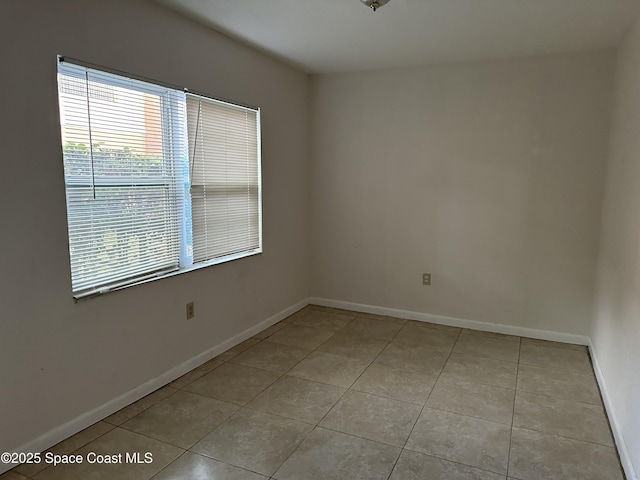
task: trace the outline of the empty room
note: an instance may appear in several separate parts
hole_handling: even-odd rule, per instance
[[[0,117],[3,173],[0,177],[2,223],[0,273],[0,480],[640,480],[640,4],[635,0],[0,0],[0,38],[4,55]]]

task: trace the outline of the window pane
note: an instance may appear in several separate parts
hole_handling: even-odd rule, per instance
[[[64,160],[73,292],[77,294],[103,290],[123,282],[131,282],[150,273],[178,268],[181,224],[183,220],[182,185],[178,188],[177,168],[180,156],[186,156],[185,143],[180,138],[181,130],[174,125],[184,123],[184,95],[169,89],[65,63],[59,65],[59,96]]]

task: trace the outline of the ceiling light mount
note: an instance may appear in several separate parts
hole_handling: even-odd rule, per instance
[[[379,8],[383,6],[389,2],[389,0],[361,0],[362,3],[367,6],[371,8],[374,12]]]

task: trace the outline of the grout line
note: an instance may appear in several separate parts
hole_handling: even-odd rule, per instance
[[[184,452],[189,451],[189,448],[182,447],[169,442],[165,440],[161,440],[157,438],[151,436],[145,433],[138,432],[130,429],[119,426],[115,429],[121,429],[126,432],[141,436],[152,440],[156,442],[159,442],[181,450]]]
[[[313,426],[309,432],[292,451],[278,466],[273,474],[268,478],[272,478],[278,471],[288,460],[292,456],[297,452],[299,448],[315,430],[316,428],[320,428],[319,424],[334,407],[341,401],[344,396],[349,390],[349,386],[338,399],[333,404],[322,417],[321,419],[314,424],[308,424]],[[343,326],[337,331],[332,333],[331,337],[322,342],[314,349],[310,351],[308,355],[295,364],[288,370],[283,374],[283,378],[288,373],[294,368],[306,359],[313,353],[317,352],[323,345],[334,337],[340,331],[345,328],[357,318],[355,315],[350,321]],[[358,377],[359,378],[364,372],[370,366],[372,362],[370,362],[363,370]],[[323,384],[325,383],[316,381],[314,382]],[[351,385],[357,381],[356,379]],[[298,378],[300,377],[295,377],[291,376],[294,378]],[[337,385],[330,385],[335,387]],[[285,418],[291,419],[287,417],[282,417]],[[297,311],[293,314],[298,313]],[[327,313],[332,313],[330,312],[324,312]],[[351,358],[349,357],[343,357],[346,358]],[[345,388],[343,387],[337,387],[340,388]],[[308,328],[313,328],[312,326]],[[276,343],[275,341],[271,343]],[[307,380],[306,378],[302,380]],[[307,381],[312,381],[311,379]],[[254,397],[254,399],[258,396]]]
[[[318,428],[326,428],[318,426],[334,408],[341,402],[344,397],[351,389],[351,388],[375,361],[376,358],[381,354],[404,327],[408,323],[404,323],[392,338],[391,340],[387,340],[385,347],[371,360],[363,370],[339,398],[333,404],[314,426],[307,436],[301,441],[291,453],[278,467],[278,468],[274,474],[291,458],[299,448],[314,431]],[[339,331],[334,333],[334,335],[345,328],[357,318],[360,318],[356,316],[348,323],[342,327]],[[320,347],[334,337],[332,336],[316,348],[312,353],[318,351]],[[350,435],[343,432],[337,432],[346,435]],[[386,445],[388,445],[381,442],[377,442]],[[391,472],[394,471],[392,467]],[[349,356],[344,358],[350,358]],[[371,441],[373,440],[367,439],[365,439]]]
[[[235,464],[228,461],[223,461],[219,459],[214,457],[211,455],[206,453],[198,452],[191,450],[187,450],[188,452],[193,454],[198,455],[206,459],[215,461],[216,462],[222,463],[228,466],[250,472],[262,476],[266,478],[271,478],[271,476],[258,472],[249,468],[240,466]]]
[[[516,392],[524,393],[525,394],[555,399],[560,401],[574,403],[585,406],[598,408],[602,410],[606,418],[606,410],[602,404],[595,404],[563,397],[531,391],[530,390],[516,389]]]
[[[369,367],[374,364],[376,359],[381,355],[392,342],[393,340],[397,338],[400,333],[404,330],[406,326],[411,324],[409,322],[405,322],[392,338],[388,341],[384,348],[377,354],[366,369],[362,373],[352,384],[347,391],[351,390],[353,386]],[[395,460],[390,470],[387,480],[390,478],[401,455],[404,447],[401,447],[398,456]],[[420,414],[416,418],[416,423],[420,415]]]
[[[464,414],[450,410],[445,409],[433,406],[427,407],[432,410],[436,410],[456,415],[458,416],[471,418],[480,420],[482,421],[504,426],[511,427],[511,424],[509,423],[500,422],[495,420],[490,420],[484,417],[480,417],[478,416],[465,413]],[[501,388],[500,386],[495,388]],[[473,468],[479,468],[478,466]]]
[[[516,392],[520,392],[537,395],[556,399],[566,401],[578,403],[584,405],[588,405],[590,406],[603,408],[605,407],[601,404],[589,403],[575,400],[565,397],[554,395],[545,394],[530,390],[526,390],[521,388],[516,390]]]
[[[158,475],[181,458],[189,452],[189,450],[185,450],[185,451],[172,461],[170,462],[162,468],[151,477],[148,479],[151,480],[156,479]]]
[[[249,402],[261,394],[270,387],[283,378],[286,374],[286,372],[284,373],[275,372],[263,369],[256,368],[263,371],[276,374],[279,374],[279,377],[254,396],[253,396],[251,400],[243,405],[239,405],[232,402],[228,402],[204,395],[192,392],[186,391],[184,389],[202,378],[210,373],[211,373],[227,363],[231,363],[234,365],[246,366],[232,362],[233,359],[257,345],[264,341],[272,335],[267,336],[269,337],[257,339],[255,340],[259,340],[254,344],[245,349],[228,359],[228,360],[224,361],[219,365],[215,367],[211,370],[207,372],[202,376],[194,380],[188,384],[176,390],[179,391],[183,391],[206,398],[208,398],[239,407],[239,408],[228,417],[210,431],[208,432],[201,438],[192,445],[186,449],[182,447],[166,442],[157,439],[140,433],[132,430],[130,430],[120,426],[114,426],[117,428],[123,428],[123,430],[129,431],[133,433],[141,435],[151,439],[165,443],[174,447],[179,448],[185,451],[188,451],[192,453],[199,454],[200,456],[200,453],[192,451],[191,448],[192,448],[203,439],[215,431],[224,424],[230,419],[236,416],[240,411],[244,409]],[[237,345],[215,357],[214,359],[223,354],[237,347]],[[173,461],[166,466],[170,465],[183,455],[184,455],[184,451],[182,454]],[[313,351],[310,351],[307,355],[300,360],[301,361],[308,357]],[[229,464],[229,465],[246,470],[245,468],[235,465]],[[186,372],[185,375],[198,368],[200,367],[196,367],[189,372]],[[148,409],[146,409],[136,415],[137,416]],[[160,401],[162,401],[174,394],[172,394]],[[291,420],[290,418],[281,416],[281,418],[285,418]],[[245,341],[255,338],[251,337]],[[209,457],[205,455],[206,458],[212,458],[214,457]],[[157,404],[154,404],[148,408],[150,408]],[[255,367],[246,367],[249,368],[253,368]],[[305,421],[300,423],[306,423]],[[282,345],[281,343],[277,345]],[[287,372],[292,368],[292,366]],[[260,413],[265,413],[264,411]],[[226,461],[222,463],[227,463]],[[249,409],[253,411],[255,410]],[[276,342],[269,342],[272,343]],[[269,328],[271,327],[266,327]]]
[[[528,363],[526,362],[519,362],[519,364],[525,366],[532,367],[561,372],[573,375],[580,375],[596,377],[591,373],[585,373],[582,371],[568,370],[570,369],[537,365],[532,363]],[[591,371],[593,370],[591,367]]]
[[[105,423],[114,428],[112,428],[93,439],[83,444],[74,450],[66,454],[74,454],[83,448],[92,443],[96,441],[100,438],[118,428],[119,426],[112,424],[108,422],[104,422],[104,420],[100,420],[77,433],[69,437],[48,449],[44,450],[41,453],[49,452],[60,443],[66,441],[75,436],[79,434],[85,430],[101,422]],[[36,475],[40,474],[51,467],[50,465],[44,468],[35,474]],[[14,470],[24,464],[19,464],[12,468],[10,471]],[[19,473],[20,472],[14,472],[27,478],[30,479],[33,478]]]
[[[482,354],[474,353],[466,353],[454,352],[452,351],[451,353],[458,356],[468,357],[472,357],[476,359],[485,360],[503,363],[511,364],[518,363],[516,359],[516,361],[500,359],[496,358],[487,356]],[[514,341],[509,343],[515,343]],[[476,383],[481,383],[479,382],[473,382]],[[507,388],[506,386],[502,388]]]
[[[514,393],[514,403],[513,403],[511,420],[510,433],[509,445],[507,459],[507,477],[509,477],[510,459],[513,433],[514,425],[515,409],[515,405],[517,394],[518,389],[517,388],[520,363],[520,359],[522,347],[522,338],[519,342],[518,355],[518,361],[516,369],[516,379]]]
[[[397,402],[406,404],[412,406],[418,406],[420,407],[424,404],[420,403],[417,403],[405,400],[403,400],[393,397],[386,396],[378,393],[374,393],[356,389],[352,386],[347,390],[352,390],[353,392],[360,393],[388,400],[396,401]],[[407,372],[417,373],[413,371],[409,371]],[[378,365],[387,365],[378,363]]]
[[[427,397],[407,437],[402,448],[400,455],[394,464],[392,470],[386,480],[389,480],[392,474],[403,451],[408,449],[406,448],[409,440],[415,429],[415,428],[425,409],[429,399],[430,398],[447,363],[462,333],[462,329],[460,329],[456,338],[456,340],[452,346],[446,359],[441,369],[436,378],[436,380]]]
[[[468,469],[491,473],[493,475],[497,475],[506,479],[507,475],[505,473],[501,473],[481,467],[469,465],[458,461],[447,458],[432,454],[428,454],[421,451],[404,448],[403,451],[415,453],[429,457],[434,458],[441,460],[445,462],[452,463],[462,466]],[[515,478],[514,476],[510,478]]]
[[[514,426],[511,428],[517,428],[521,430],[525,430],[538,433],[544,435],[573,441],[611,449],[616,449],[616,447],[611,445],[606,445],[596,442],[579,439],[572,437],[555,433],[551,433],[536,429],[528,427],[518,426]]]

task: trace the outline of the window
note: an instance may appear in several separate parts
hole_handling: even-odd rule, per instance
[[[77,65],[61,59],[58,65],[58,85],[73,295],[77,298],[105,292],[160,277],[255,254],[262,251],[261,227],[260,134],[260,110],[235,105],[190,93]]]

